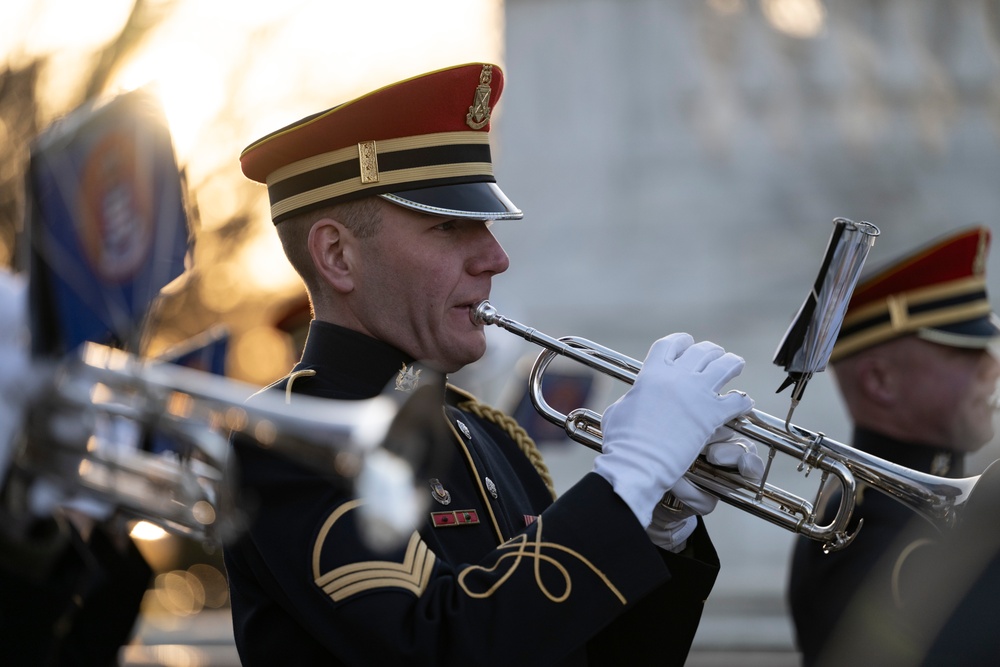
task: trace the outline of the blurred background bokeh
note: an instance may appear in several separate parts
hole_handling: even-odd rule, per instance
[[[771,361],[777,344],[813,281],[835,216],[869,220],[883,231],[869,258],[869,267],[949,230],[977,223],[1000,229],[1000,0],[404,0],[259,2],[254,0],[7,0],[0,13],[0,264],[16,267],[21,243],[24,171],[31,141],[52,122],[88,100],[150,84],[159,92],[184,178],[195,239],[187,273],[167,290],[156,310],[145,354],[157,355],[221,323],[230,330],[226,375],[260,387],[282,375],[298,354],[302,290],[281,254],[268,218],[264,190],[242,177],[237,159],[243,146],[273,129],[393,80],[460,62],[487,60],[502,64],[508,81],[493,123],[494,162],[505,191],[526,213],[525,220],[493,226],[512,259],[511,269],[494,282],[493,302],[501,312],[554,335],[579,334],[641,359],[652,340],[677,329],[714,340],[748,359],[740,384],[766,413],[785,415],[788,394],[774,394],[784,375]],[[741,664],[796,664],[783,597],[791,535],[725,506],[708,518],[724,566],[692,653],[691,664]],[[128,664],[232,664],[225,591],[217,552],[172,537],[144,543],[158,573]],[[489,355],[453,380],[511,411],[524,393],[523,360],[538,351],[500,330],[491,330]],[[808,387],[793,421],[844,442],[851,437],[831,378],[819,376]],[[562,490],[590,468],[591,451],[556,439],[540,443]],[[598,382],[587,400],[601,409],[616,389]],[[996,441],[975,456],[972,473],[999,456]],[[997,252],[987,266],[992,295],[1000,294]],[[783,475],[791,488],[801,483],[791,468]]]

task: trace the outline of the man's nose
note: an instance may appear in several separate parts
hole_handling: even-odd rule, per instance
[[[481,246],[474,259],[469,271],[474,274],[484,273],[497,274],[505,272],[509,267],[509,257],[491,231],[484,227],[481,240]]]

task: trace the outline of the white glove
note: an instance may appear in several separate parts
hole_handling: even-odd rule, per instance
[[[687,540],[697,527],[697,515],[705,516],[714,510],[718,502],[717,498],[700,489],[682,477],[654,508],[650,524],[646,529],[647,534],[655,545],[666,550],[676,552],[683,550]]]
[[[713,435],[712,441],[704,452],[707,462],[715,466],[734,469],[746,480],[755,484],[760,482],[763,476],[765,465],[757,451],[756,445],[751,441],[738,435],[731,429],[724,426]]]
[[[702,490],[682,477],[657,505],[653,512],[652,521],[646,532],[655,545],[670,551],[679,551],[684,548],[686,540],[697,526],[696,515],[706,516],[715,509],[719,498]],[[758,455],[755,444],[747,439],[738,436],[725,425],[714,433],[711,441],[702,452],[706,460],[713,465],[737,470],[748,482],[759,483],[763,475],[764,463]]]
[[[595,458],[594,470],[608,481],[633,512],[644,528],[650,528],[654,510],[665,494],[676,485],[719,427],[753,408],[753,401],[744,394],[736,392],[719,395],[719,390],[742,371],[745,364],[743,359],[710,342],[695,343],[689,334],[673,334],[653,343],[633,386],[628,392],[606,410],[602,419],[603,452]]]

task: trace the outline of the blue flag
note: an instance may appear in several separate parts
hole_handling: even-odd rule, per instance
[[[157,97],[144,89],[115,97],[103,105],[87,104],[50,126],[33,144],[28,178],[29,210],[27,225],[33,352],[37,355],[62,355],[89,341],[134,350],[138,346],[146,316],[159,291],[183,272],[190,235],[182,185],[166,120]]]

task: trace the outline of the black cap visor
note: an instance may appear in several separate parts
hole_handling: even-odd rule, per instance
[[[391,203],[416,211],[444,217],[484,220],[514,220],[523,218],[523,214],[509,199],[494,182],[474,182],[416,189],[378,195]]]
[[[990,315],[957,323],[922,328],[917,331],[918,337],[928,341],[954,347],[982,349],[1000,340],[1000,323],[995,315]]]

